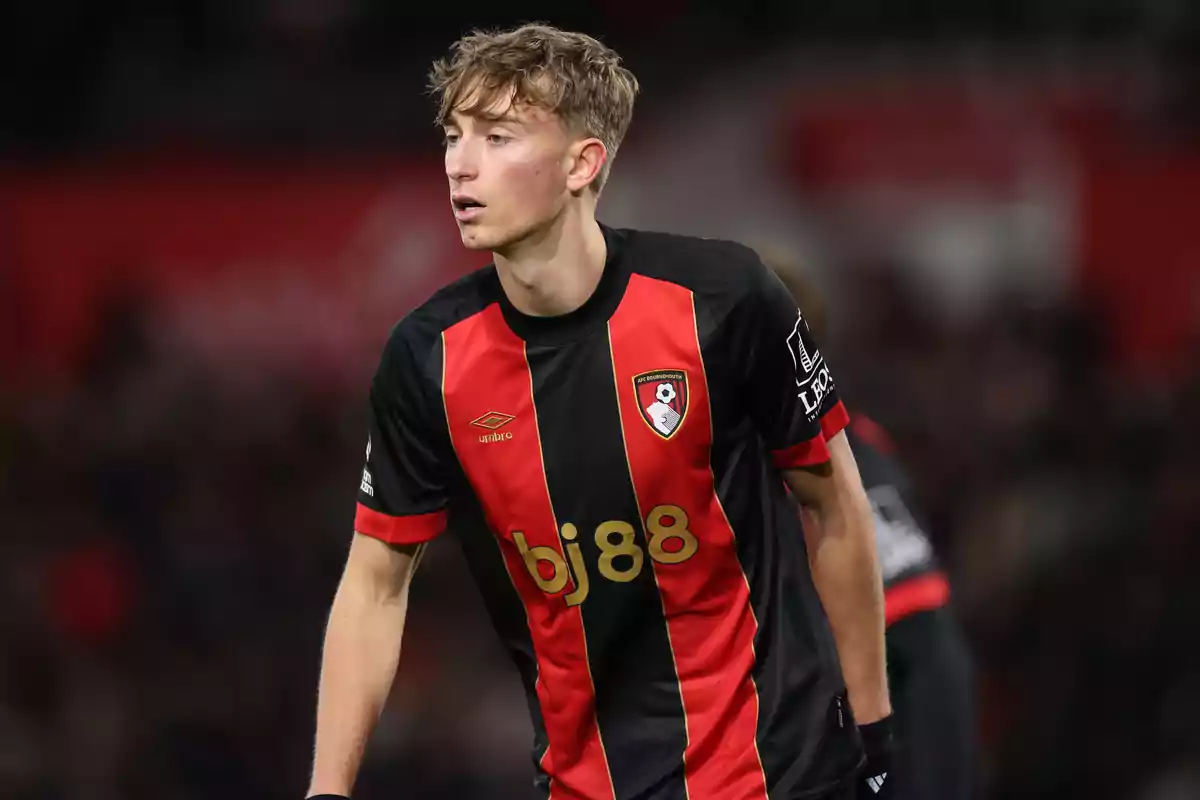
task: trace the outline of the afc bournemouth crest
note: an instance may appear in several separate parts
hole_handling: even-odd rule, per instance
[[[687,412],[689,396],[687,374],[681,370],[659,370],[636,375],[633,379],[639,408],[645,421],[657,433],[665,439],[670,439],[682,424]]]

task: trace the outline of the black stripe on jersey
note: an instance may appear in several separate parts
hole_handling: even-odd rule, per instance
[[[646,551],[646,541],[626,458],[607,335],[599,333],[572,343],[551,348],[528,345],[527,350],[549,493],[560,529],[573,524],[588,579],[588,595],[580,605],[595,692],[597,719],[617,800],[686,800],[683,756],[687,742],[684,711],[659,592]],[[610,520],[629,525],[642,555],[641,569],[631,581],[621,582],[601,575],[601,551],[596,540],[596,529]],[[610,564],[618,572],[632,569],[634,557],[618,554]],[[609,540],[620,544],[620,534],[613,533]]]

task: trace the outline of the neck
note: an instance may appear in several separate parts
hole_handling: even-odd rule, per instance
[[[522,313],[533,316],[557,316],[569,313],[583,305],[596,289],[603,273],[607,253],[603,233],[593,215],[581,213],[569,206],[549,227],[537,232],[502,252],[494,252],[494,258],[501,285],[512,305]]]

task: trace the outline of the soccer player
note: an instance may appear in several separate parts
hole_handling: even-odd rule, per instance
[[[890,692],[895,706],[900,769],[893,789],[896,800],[969,800],[974,794],[975,719],[970,660],[961,629],[951,611],[949,580],[939,565],[929,538],[914,512],[910,484],[899,462],[894,443],[884,428],[856,408],[846,432],[873,510],[877,548],[885,589],[886,642]],[[824,338],[827,308],[816,287],[795,257],[782,248],[765,246],[755,250],[789,289],[817,337]]]
[[[369,432],[352,543],[326,631],[309,797],[347,797],[397,668],[409,584],[425,544],[449,529],[458,540],[529,697],[534,733],[535,785],[550,800],[782,800],[889,796],[891,706],[886,681],[882,587],[868,502],[844,431],[848,418],[827,365],[787,290],[749,248],[727,242],[611,228],[596,221],[596,203],[632,115],[638,83],[613,51],[585,35],[534,25],[464,37],[433,68],[452,209],[465,247],[491,253],[494,263],[444,288],[396,323],[369,391]],[[805,530],[789,506],[785,483],[820,524]]]

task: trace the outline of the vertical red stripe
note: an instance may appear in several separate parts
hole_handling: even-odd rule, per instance
[[[694,556],[678,564],[652,562],[663,602],[687,719],[688,746],[684,757],[689,796],[727,800],[763,800],[768,796],[757,747],[758,695],[752,676],[756,623],[750,601],[748,584],[738,558],[734,533],[718,500],[710,459],[712,432],[708,388],[698,340],[692,294],[683,287],[634,274],[609,329],[622,422],[632,478],[643,518],[650,518],[656,506],[673,505],[687,514],[687,527],[699,542]],[[682,370],[688,375],[687,414],[670,439],[655,434],[642,420],[632,376],[656,370]]]
[[[495,533],[512,581],[525,607],[539,670],[537,689],[549,744],[542,764],[551,777],[554,800],[607,800],[614,795],[596,719],[594,693],[580,608],[568,606],[562,596],[574,588],[570,580],[562,591],[550,596],[541,590],[529,572],[514,540],[514,531],[522,532],[529,547],[544,546],[564,554],[545,475],[530,373],[523,342],[508,328],[496,304],[448,329],[443,335],[444,353],[443,399],[455,451]],[[472,423],[491,413],[510,415],[513,419],[492,430]]]

